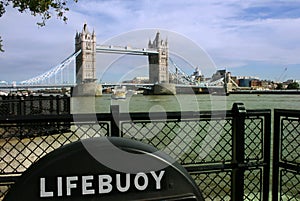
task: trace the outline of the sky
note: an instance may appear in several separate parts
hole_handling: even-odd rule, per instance
[[[226,69],[236,76],[255,76],[265,80],[284,81],[288,79],[300,79],[300,1],[296,0],[183,0],[79,0],[77,4],[70,0],[68,4],[70,11],[66,14],[68,18],[67,24],[53,16],[47,23],[45,27],[39,27],[35,24],[40,21],[40,17],[34,17],[27,13],[20,13],[11,7],[7,7],[7,12],[0,19],[0,34],[2,38],[5,52],[0,54],[0,80],[13,81],[20,81],[32,78],[47,71],[58,64],[74,52],[74,40],[76,32],[82,30],[83,24],[87,23],[90,31],[95,31],[97,36],[97,44],[123,43],[119,45],[142,45],[141,49],[147,47],[149,39],[154,40],[156,31],[160,31],[162,38],[168,38],[171,51],[191,66],[185,67],[186,73],[192,73],[194,67],[199,66],[205,77],[210,77],[216,69]],[[101,72],[100,79],[104,81],[111,81],[130,78],[135,75],[147,76],[147,59],[127,56],[114,57],[110,55],[97,55],[97,71]],[[110,67],[103,71],[100,63],[111,58]],[[128,67],[124,67],[130,60],[134,65],[134,71]],[[129,72],[136,71],[124,77],[124,70]],[[200,57],[198,53],[207,56],[204,58]],[[213,65],[209,71],[207,65]],[[210,64],[202,60],[210,60]],[[187,52],[192,58],[187,58]]]

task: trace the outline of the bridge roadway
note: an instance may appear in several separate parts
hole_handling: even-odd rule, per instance
[[[158,54],[158,51],[157,51],[153,49],[143,48],[144,49],[133,48],[129,46],[124,46],[126,47],[121,46],[103,45],[97,45],[96,48],[96,52],[99,53],[107,53],[122,54],[139,55],[145,55],[154,54]]]
[[[57,88],[65,88],[74,87],[78,84],[70,83],[72,84],[40,84],[36,85],[20,84],[10,84],[0,85],[0,89],[33,89],[40,88],[44,89]],[[144,84],[126,83],[103,83],[105,84],[101,84],[103,88],[106,88],[118,86],[132,86],[139,87],[150,88],[154,86],[154,84]]]
[[[29,89],[29,88],[31,89],[35,89],[39,88],[43,89],[54,88],[64,88],[73,87],[77,85],[75,84],[41,84],[35,85],[19,84],[8,84],[6,85],[0,85],[0,89]]]
[[[151,88],[155,85],[153,84],[144,84],[128,83],[105,83],[101,85],[104,87],[105,87],[109,88],[107,87],[122,86],[131,86],[138,87]],[[190,85],[180,84],[176,84],[175,83],[176,87],[185,88],[203,88],[207,89],[205,88],[214,89],[221,89],[225,87],[221,86],[206,86],[202,84],[203,85]]]

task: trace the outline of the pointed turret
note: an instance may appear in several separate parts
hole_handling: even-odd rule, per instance
[[[160,38],[160,33],[161,32],[157,31],[154,44],[155,44],[156,47],[159,47],[160,45],[160,41],[161,43]]]
[[[152,46],[151,38],[150,40],[149,38],[148,47]]]
[[[83,27],[82,33],[89,33],[86,22]]]

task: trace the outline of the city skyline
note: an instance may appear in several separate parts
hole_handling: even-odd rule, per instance
[[[224,2],[219,0],[207,1],[190,1],[186,3],[179,1],[95,1],[79,0],[78,4],[70,1],[70,10],[67,14],[69,19],[67,25],[55,18],[49,20],[44,27],[40,28],[35,24],[41,19],[32,17],[28,14],[21,14],[10,7],[0,20],[1,33],[5,52],[0,54],[0,63],[1,69],[0,80],[17,81],[25,80],[45,72],[59,63],[74,52],[74,38],[77,31],[81,31],[82,25],[87,22],[90,30],[95,30],[99,44],[109,41],[114,37],[127,32],[146,29],[159,30],[166,30],[177,33],[192,41],[205,51],[212,59],[217,69],[226,69],[236,76],[257,76],[261,79],[267,79],[277,81],[284,81],[288,79],[300,79],[300,49],[298,45],[300,41],[300,27],[295,25],[300,24],[300,2],[294,1],[243,1],[233,0]],[[154,39],[152,33],[145,37],[145,48],[149,38]],[[206,78],[212,74],[205,74]]]

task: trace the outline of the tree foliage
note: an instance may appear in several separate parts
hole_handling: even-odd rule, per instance
[[[288,83],[287,89],[298,89],[299,88],[299,84],[297,82],[293,82],[289,84]]]
[[[278,83],[276,89],[278,90],[282,90],[283,88],[283,84],[282,83]]]
[[[6,11],[6,7],[10,5],[17,10],[22,13],[24,12],[28,12],[32,15],[35,16],[39,16],[41,17],[41,21],[36,23],[39,26],[45,26],[46,21],[52,17],[53,15],[66,22],[68,19],[65,14],[69,9],[67,6],[67,0],[0,0],[0,18],[4,15]],[[2,46],[2,41],[0,36],[0,51],[3,51]],[[78,0],[73,0],[74,2],[78,2]]]

